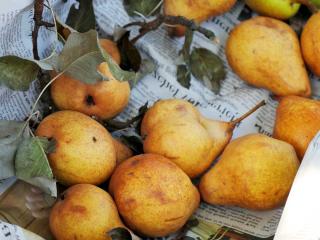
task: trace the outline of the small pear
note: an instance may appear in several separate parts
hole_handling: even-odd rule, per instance
[[[187,0],[189,1],[183,0],[164,0],[164,12],[166,15],[181,16],[185,17],[188,19],[193,20],[198,24],[210,18],[221,14],[228,11],[231,7],[235,4],[236,0]],[[176,36],[180,36],[184,35],[185,31],[185,26],[175,26],[173,33]]]
[[[291,0],[245,0],[245,3],[252,9],[262,15],[284,20],[293,17],[298,11],[300,7],[300,4]]]
[[[225,149],[216,165],[211,168],[201,179],[199,187],[202,198],[206,203],[221,205],[231,205],[256,210],[267,210],[279,207],[284,204],[288,195],[295,176],[299,166],[299,162],[294,149],[290,144],[261,134],[251,134],[233,140]]]
[[[141,127],[141,133],[144,139],[143,145],[145,153],[154,153],[162,155],[168,158],[175,163],[186,172],[189,177],[193,178],[198,176],[206,170],[229,142],[232,136],[235,126],[242,120],[263,105],[264,102],[259,103],[257,106],[241,117],[233,121],[229,122],[208,119],[202,116],[194,106],[185,100],[175,99],[161,100],[156,103],[148,110],[143,119]]]
[[[80,240],[111,240],[111,238],[106,234],[113,229],[124,226],[119,216],[116,205],[110,195],[102,189],[93,185],[87,184],[78,184],[69,188],[63,193],[58,201],[54,205],[50,214],[50,228],[56,240],[69,240],[73,239]]]
[[[310,142],[320,129],[320,101],[304,98],[296,96],[289,96],[281,99],[277,109],[276,116],[275,126],[274,128],[273,137],[287,142],[293,145],[296,151],[299,158],[302,159],[305,153]]]
[[[234,72],[240,76],[244,81],[255,86],[267,89],[276,95],[281,96],[291,95],[310,96],[311,90],[309,78],[302,58],[299,41],[296,34],[291,27],[282,21],[267,17],[256,17],[249,20],[242,22],[233,29],[227,41],[226,48],[226,55],[229,63]]]
[[[320,12],[319,12],[310,17],[303,29],[303,31],[301,37],[301,43],[302,51],[304,59],[305,60],[307,65],[314,74],[320,76],[320,21]]]

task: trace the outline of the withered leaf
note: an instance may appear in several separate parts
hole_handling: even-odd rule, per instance
[[[186,65],[178,65],[177,68],[177,81],[184,87],[189,89],[190,87],[191,75],[190,71]]]
[[[215,93],[218,94],[220,90],[220,82],[225,78],[226,74],[223,62],[218,56],[209,50],[204,48],[194,48],[191,54],[190,63],[191,73],[199,80],[203,82],[206,87],[207,87]]]

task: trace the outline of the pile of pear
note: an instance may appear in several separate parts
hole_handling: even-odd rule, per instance
[[[297,36],[285,22],[268,17],[256,17],[241,23],[232,31],[226,45],[226,55],[232,69],[245,81],[254,86],[264,88],[279,96],[280,101],[277,111],[273,137],[260,134],[251,134],[231,140],[235,128],[250,115],[262,108],[265,102],[259,103],[246,113],[230,122],[205,118],[189,101],[174,99],[160,100],[150,107],[143,118],[141,125],[141,133],[144,153],[136,156],[127,146],[112,137],[100,121],[112,118],[124,110],[130,99],[130,89],[127,82],[121,82],[113,78],[105,62],[96,67],[111,80],[87,85],[64,74],[54,82],[51,88],[51,95],[59,111],[44,118],[36,130],[36,135],[55,140],[55,150],[47,156],[54,175],[59,183],[67,187],[53,207],[50,216],[50,229],[57,240],[77,239],[82,240],[100,240],[111,239],[107,233],[114,228],[122,227],[141,237],[162,237],[179,231],[200,205],[200,199],[210,204],[235,206],[262,211],[276,208],[284,205],[304,154],[311,140],[320,129],[320,101],[306,98],[312,93],[304,60],[314,74],[319,74],[318,53],[319,49],[319,14],[315,14],[308,22],[302,34],[301,47]],[[226,4],[224,9],[230,8],[234,1],[187,1],[204,9],[207,17],[224,11],[214,10],[214,4]],[[100,40],[101,44],[118,64],[120,60],[120,55],[116,45],[108,40]],[[168,3],[179,5],[180,1],[165,1],[165,9],[169,10]],[[195,178],[199,178],[198,187],[191,180]],[[308,44],[313,40],[316,44]]]

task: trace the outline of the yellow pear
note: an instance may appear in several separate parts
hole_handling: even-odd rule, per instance
[[[289,96],[281,99],[277,109],[276,116],[275,126],[274,128],[273,137],[287,142],[293,145],[300,159],[302,159],[305,153],[310,142],[320,129],[320,101],[304,98],[296,96]]]
[[[133,156],[133,153],[131,149],[119,140],[114,138],[113,139],[113,143],[115,148],[116,156],[116,165],[120,164],[120,163],[129,158]]]
[[[114,199],[120,214],[129,228],[138,233],[144,236],[151,237],[159,237],[166,236],[179,230],[187,221],[192,214],[199,206],[200,198],[198,190],[192,183],[188,176],[177,166],[168,159],[162,156],[154,154],[142,154],[128,159],[119,165],[112,176],[110,182],[109,190]]]
[[[305,68],[301,53],[299,42],[297,36],[291,27],[282,21],[267,17],[255,17],[239,24],[233,29],[227,41],[226,48],[226,55],[229,63],[234,72],[240,76],[244,81],[255,86],[267,89],[276,95],[282,96],[291,95],[310,96],[311,92],[310,83],[307,72]]]
[[[166,157],[178,165],[188,176],[192,178],[196,177],[205,171],[210,166],[213,161],[221,152],[230,140],[232,136],[236,124],[256,110],[265,103],[263,101],[253,109],[243,116],[233,121],[229,122],[208,119],[202,116],[194,106],[185,100],[173,99],[167,100],[161,100],[155,103],[147,112],[142,120],[141,129],[141,134],[144,138],[143,147],[145,153],[154,153],[162,155]]]
[[[306,63],[312,72],[316,75],[320,76],[320,22],[320,12],[319,12],[310,17],[309,19],[305,26],[304,25],[303,31],[301,37],[301,43],[303,56]]]
[[[193,20],[197,23],[200,23],[210,18],[221,14],[228,11],[231,7],[235,4],[236,0],[187,0],[189,1],[183,0],[164,0],[164,13],[167,15],[182,16],[188,19]],[[177,36],[182,36],[185,32],[185,27],[179,25],[174,28],[173,34]]]
[[[58,111],[48,116],[41,121],[36,131],[36,135],[49,138],[53,138],[56,142],[56,146],[54,151],[48,155],[49,162],[54,174],[58,181],[66,185],[71,185],[81,183],[100,184],[106,180],[112,173],[116,163],[116,153],[112,137],[104,127],[96,121],[89,117],[81,113],[73,111]]]
[[[97,66],[99,72],[108,78],[109,78],[109,81],[100,81],[94,84],[87,84],[64,74],[53,82],[51,86],[51,96],[58,109],[63,110],[71,110],[78,111],[91,116],[93,115],[103,119],[110,119],[122,112],[129,102],[130,94],[130,87],[128,81],[119,81],[113,77],[109,69],[108,64],[104,62]],[[119,64],[120,62],[120,53],[115,43],[107,39],[101,39],[100,44],[105,51],[108,52],[115,62]]]
[[[219,160],[201,179],[199,187],[202,199],[207,203],[221,205],[231,205],[256,210],[265,210],[277,208],[284,204],[299,166],[299,162],[294,149],[290,144],[261,134],[251,134],[234,140],[226,147]]]
[[[113,229],[124,226],[120,219],[115,203],[109,194],[103,190],[93,185],[87,184],[78,184],[69,188],[61,195],[59,200],[55,204],[52,209],[49,222],[50,228],[56,240],[69,240],[73,239],[82,240],[112,240],[106,233]]]

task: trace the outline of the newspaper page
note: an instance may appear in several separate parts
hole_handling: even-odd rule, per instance
[[[193,46],[207,48],[218,54],[224,61],[227,72],[227,77],[222,83],[220,92],[217,96],[197,80],[192,77],[190,90],[183,87],[176,81],[176,64],[179,58],[178,53],[182,46],[184,39],[170,38],[167,34],[165,27],[148,34],[137,42],[137,46],[142,53],[153,60],[158,68],[151,74],[145,77],[132,89],[130,103],[123,113],[118,118],[127,119],[136,114],[139,108],[147,102],[150,105],[159,99],[174,98],[186,99],[195,105],[206,117],[228,121],[234,119],[246,112],[262,100],[266,100],[267,104],[236,127],[233,138],[256,132],[271,135],[273,128],[277,104],[268,91],[249,86],[232,72],[227,63],[224,52],[225,43],[232,28],[241,21],[252,17],[252,12],[239,0],[234,8],[224,15],[209,20],[202,25],[213,31],[219,39],[219,43],[215,43],[205,38],[200,33],[195,33]],[[260,238],[269,238],[274,235],[283,209],[261,212],[256,212],[238,208],[207,205],[203,203],[194,215],[206,224],[220,228],[231,229]],[[31,38],[33,10],[31,6],[32,0],[26,0],[20,1],[16,0],[0,7],[0,56],[12,54],[24,57],[32,57],[32,47]],[[38,84],[32,84],[28,92],[15,92],[0,86],[0,119],[22,120],[27,116],[39,90]],[[94,7],[97,23],[97,29],[102,36],[112,35],[116,27],[124,25],[134,20],[128,16],[123,7],[121,0],[94,0]],[[49,56],[55,44],[54,34],[44,30],[40,32],[40,57]],[[62,1],[56,0],[51,2],[55,11],[63,22],[68,14],[67,10],[75,1]],[[312,77],[315,90],[320,88],[319,79]],[[47,19],[50,19],[50,13],[47,9]]]
[[[290,192],[277,232],[275,236],[275,240],[289,239],[292,240],[319,240],[320,238],[319,218],[318,214],[320,210],[320,194],[317,190],[320,179],[320,164],[319,160],[320,152],[320,131],[310,144],[303,160],[297,174]]]

